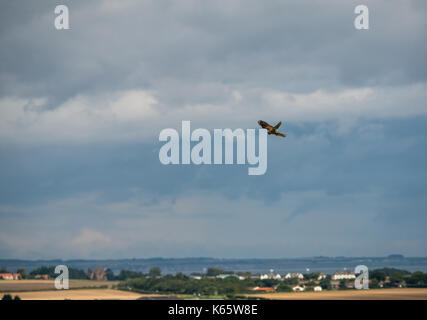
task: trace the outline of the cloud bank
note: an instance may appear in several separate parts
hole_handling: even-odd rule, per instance
[[[64,1],[70,11],[70,30],[57,31],[53,24],[56,1],[31,2],[18,0],[0,4],[0,232],[0,258],[108,258],[161,256],[286,257],[317,255],[385,255],[398,252],[408,255],[425,255],[427,239],[424,231],[426,226],[427,100],[426,30],[427,8],[425,1],[366,1],[370,14],[370,30],[358,31],[353,27],[355,1],[239,1],[104,1],[88,2]],[[265,176],[248,177],[246,167],[162,166],[158,161],[159,133],[164,128],[180,128],[182,120],[191,120],[193,128],[255,128],[259,119],[274,123],[280,121],[287,140],[269,139],[268,170]]]

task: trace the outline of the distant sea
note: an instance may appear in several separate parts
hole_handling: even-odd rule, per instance
[[[87,271],[88,268],[110,268],[116,275],[123,269],[143,272],[147,272],[150,268],[156,266],[161,268],[162,274],[173,274],[180,272],[185,274],[198,273],[205,273],[208,268],[213,267],[231,271],[242,271],[254,273],[263,273],[268,272],[272,269],[276,272],[281,274],[289,272],[322,272],[330,275],[336,271],[347,269],[352,271],[358,265],[365,265],[371,270],[387,267],[407,270],[411,272],[418,271],[427,272],[427,257],[404,257],[400,255],[393,255],[386,257],[318,257],[283,259],[229,259],[207,258],[159,258],[137,259],[99,260],[22,260],[0,259],[0,267],[5,267],[10,271],[15,271],[20,268],[25,268],[29,272],[38,267],[43,266],[55,266],[61,264]]]

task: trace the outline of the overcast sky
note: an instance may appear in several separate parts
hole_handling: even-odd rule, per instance
[[[305,1],[190,0],[178,1],[149,0],[95,1],[15,1],[0,0],[0,258],[42,259],[47,258],[122,258],[207,256],[237,258],[242,257],[377,256],[399,253],[409,256],[427,256],[427,2],[423,0]],[[281,129],[288,138],[268,137],[268,168],[265,176],[248,176],[246,166],[164,166],[159,161],[159,132],[166,127],[180,129],[182,120],[191,120],[192,128],[256,128],[259,118],[272,123],[283,121]],[[57,4],[68,4],[71,29],[59,31],[54,28],[54,9]],[[369,7],[370,30],[354,29],[354,8],[362,3]]]

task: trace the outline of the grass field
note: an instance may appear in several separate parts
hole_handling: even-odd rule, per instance
[[[307,300],[346,300],[427,300],[427,288],[394,288],[392,289],[381,289],[359,290],[321,291],[323,292],[304,292],[296,293],[292,292],[288,293],[277,293],[255,294],[250,294],[245,296],[252,297],[258,297],[266,299],[283,300],[300,300],[298,299]]]
[[[54,280],[2,280],[0,283],[0,292],[8,292],[15,291],[13,292],[24,291],[29,291],[52,290],[56,290],[54,284]],[[70,289],[85,288],[94,288],[105,287],[110,288],[118,283],[118,281],[102,281],[80,280],[69,280]]]

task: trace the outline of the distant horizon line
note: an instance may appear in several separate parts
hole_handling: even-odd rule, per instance
[[[366,259],[391,258],[408,259],[423,258],[427,258],[427,256],[406,256],[402,254],[392,254],[385,256],[316,256],[294,257],[268,258],[260,258],[256,257],[250,258],[233,258],[211,257],[196,256],[178,257],[157,257],[135,258],[136,257],[128,258],[70,258],[66,259],[60,258],[46,258],[36,259],[14,258],[0,258],[0,261],[67,261],[87,261],[126,260],[182,260],[189,259],[208,260],[206,259],[215,260],[293,260],[322,259],[338,259],[336,258],[345,259]]]

